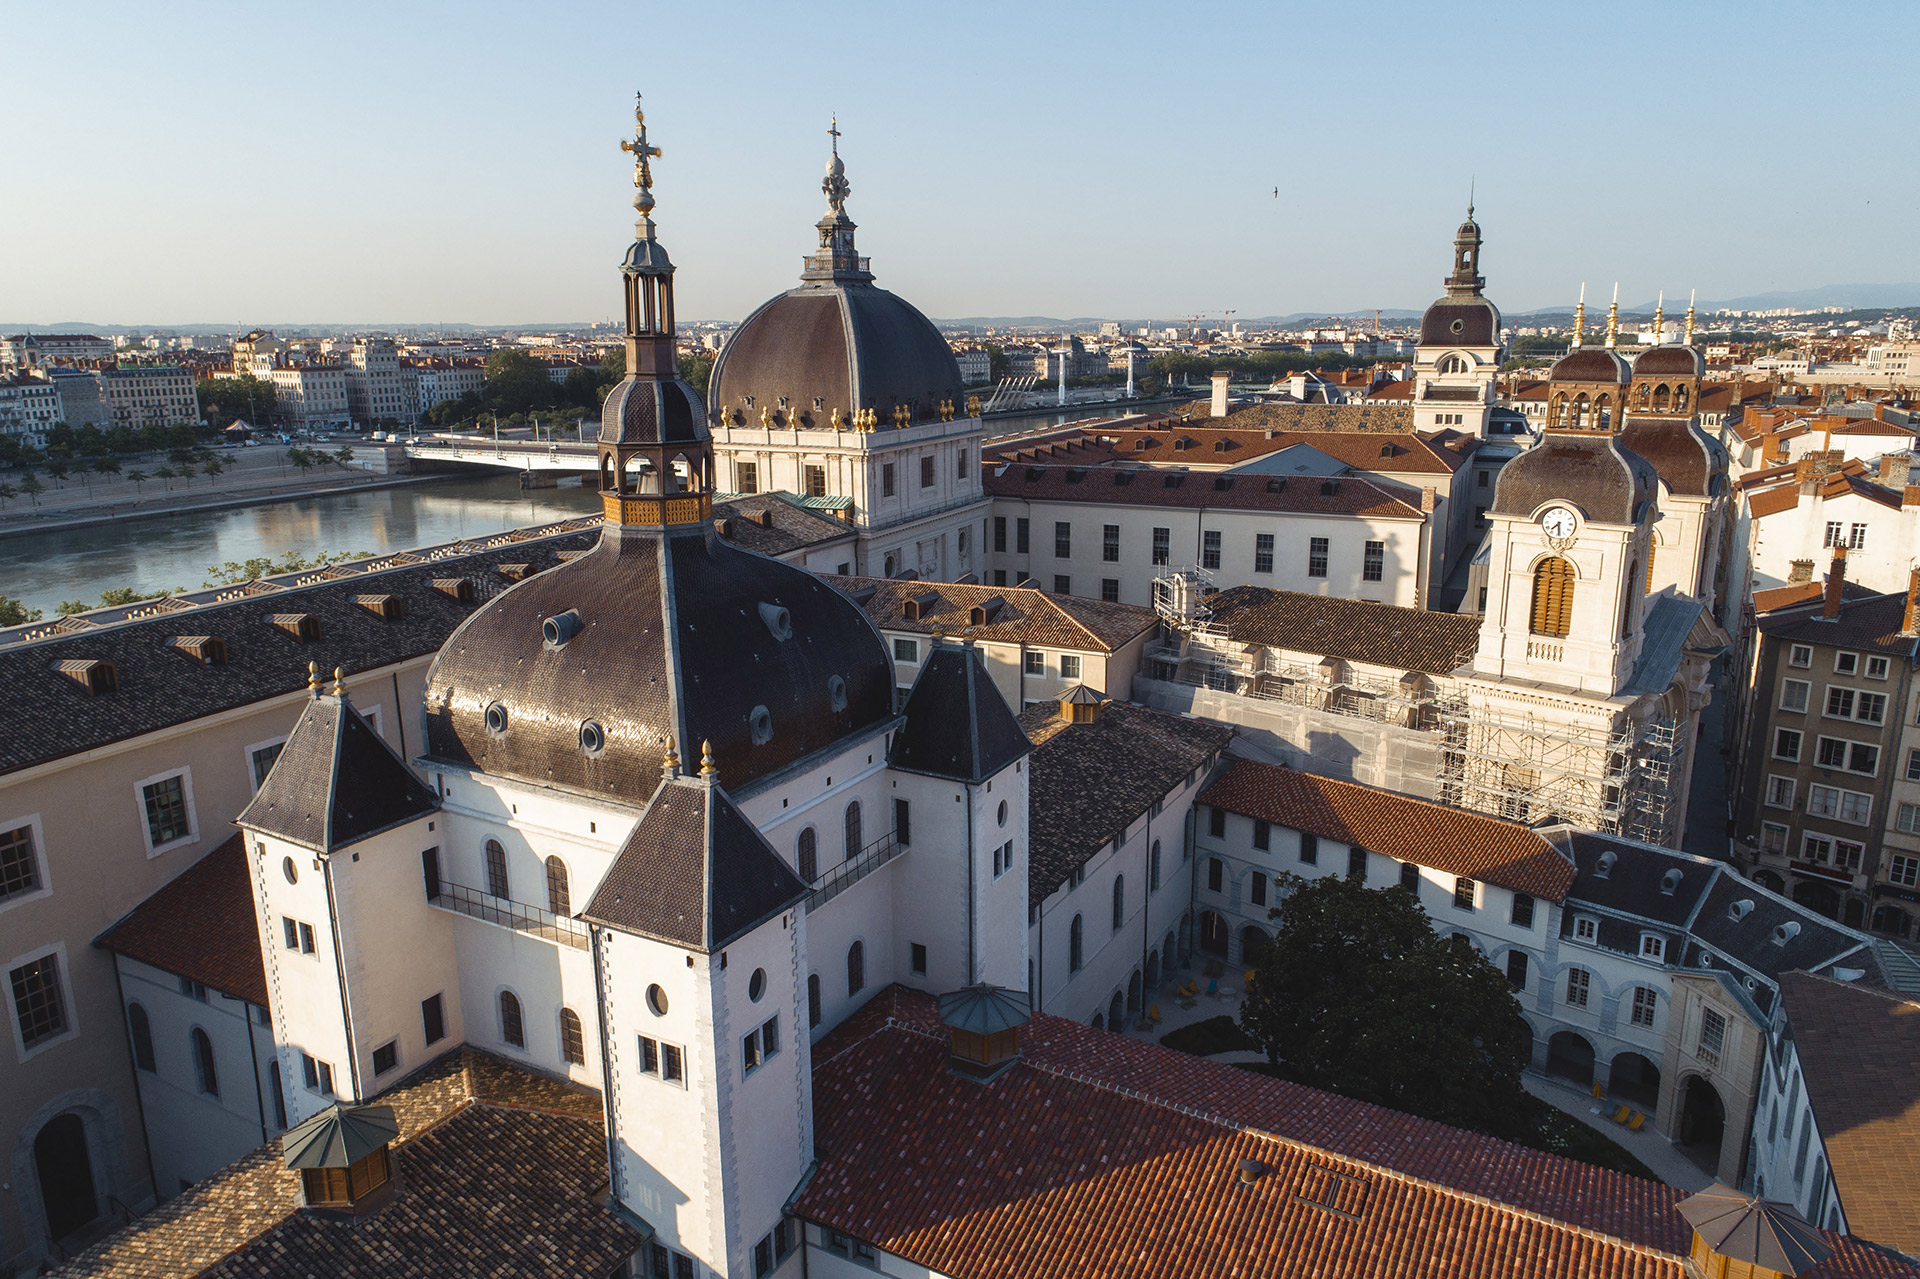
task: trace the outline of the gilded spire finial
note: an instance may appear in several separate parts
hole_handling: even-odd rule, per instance
[[[1584,299],[1585,285],[1583,281],[1580,287],[1579,298],[1575,311],[1573,331],[1570,349],[1577,349],[1582,346],[1584,337]]]
[[[1658,294],[1654,319],[1654,345],[1658,346],[1664,343],[1664,291],[1660,290]]]
[[[1689,346],[1693,343],[1695,323],[1695,302],[1696,290],[1690,290],[1689,303],[1685,321],[1684,344]]]
[[[1469,204],[1467,212],[1467,220],[1472,222],[1474,215],[1474,211],[1475,203],[1474,199],[1475,189],[1477,185],[1477,176],[1470,176],[1470,187]]]
[[[308,683],[311,696],[317,698],[320,694],[323,682],[319,671],[317,661],[310,661],[308,671]]]
[[[717,768],[712,753],[710,740],[702,742],[702,755],[700,771],[700,777],[711,778],[717,774]]]
[[[333,685],[331,692],[336,697],[344,694],[344,668],[336,667],[333,673]]]
[[[680,763],[673,736],[668,734],[663,762],[663,775],[670,780],[679,776]]]
[[[1618,286],[1616,281],[1613,291],[1613,299],[1609,306],[1604,346],[1608,349],[1613,349],[1616,345],[1618,325],[1618,308],[1617,304]]]
[[[635,136],[633,140],[620,142],[621,149],[635,156],[634,186],[638,189],[633,204],[640,217],[635,227],[643,239],[651,229],[649,216],[656,204],[650,190],[652,182],[650,160],[661,155],[661,148],[649,145],[641,95],[636,91],[635,118]]]

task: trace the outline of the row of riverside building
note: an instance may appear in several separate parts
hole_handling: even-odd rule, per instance
[[[1179,425],[1104,428],[1085,440],[990,441],[940,335],[858,256],[838,151],[803,282],[754,313],[722,351],[706,398],[675,375],[672,266],[656,235],[649,140],[637,120],[635,238],[622,264],[628,376],[606,399],[596,449],[603,516],[0,631],[0,889],[14,1054],[0,1054],[0,1131],[14,1170],[0,1201],[0,1256],[70,1275],[307,1274],[391,1270],[640,1276],[1067,1275],[1120,1269],[1472,1275],[1917,1274],[1914,1200],[1889,1191],[1833,1041],[1906,1015],[1878,942],[1681,841],[1714,664],[1727,649],[1728,454],[1670,394],[1701,374],[1690,347],[1576,351],[1553,372],[1556,412],[1539,437],[1491,431],[1502,331],[1478,274],[1479,226],[1462,225],[1446,294],[1424,318],[1409,423],[1356,444]],[[1540,1075],[1628,1103],[1727,1191],[1698,1196],[1143,1043],[1137,1027],[1174,982],[1251,962],[1286,874],[1338,874],[1416,894],[1439,930],[1464,934],[1515,986]],[[1153,451],[1231,457],[1235,446],[1274,462],[1253,471],[1155,466]],[[1635,414],[1635,379],[1659,376],[1668,410]],[[1440,612],[1435,590],[1459,574],[1475,607]],[[1383,508],[1363,537],[1342,490]]]

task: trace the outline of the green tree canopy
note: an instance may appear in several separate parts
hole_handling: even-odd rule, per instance
[[[678,355],[677,363],[680,376],[705,398],[708,394],[711,376],[716,359],[715,353],[701,350]]]
[[[1420,1116],[1501,1136],[1526,1137],[1538,1126],[1538,1108],[1520,1086],[1520,1073],[1531,1056],[1531,1032],[1504,977],[1461,936],[1439,937],[1413,894],[1397,886],[1382,890],[1332,875],[1309,881],[1288,874],[1278,881],[1287,897],[1272,914],[1279,922],[1275,939],[1261,952],[1240,1025],[1285,1072],[1303,1083]]]
[[[547,365],[524,350],[516,348],[504,348],[493,352],[487,359],[484,389],[485,405],[492,411],[503,414],[550,407],[557,401],[559,388],[550,378]]]
[[[19,600],[0,594],[0,626],[14,626],[41,619],[43,615],[42,610],[36,608],[30,609]]]
[[[247,374],[236,377],[201,379],[197,384],[197,393],[202,410],[215,426],[224,428],[238,418],[255,425],[264,424],[273,417],[276,404],[276,394],[272,381]]]

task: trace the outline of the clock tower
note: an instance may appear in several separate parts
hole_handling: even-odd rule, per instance
[[[1627,687],[1641,649],[1652,526],[1659,515],[1654,467],[1619,442],[1617,413],[1628,378],[1626,366],[1610,351],[1575,350],[1554,367],[1549,402],[1581,406],[1550,417],[1543,441],[1502,468],[1489,513],[1487,597],[1474,673],[1501,680],[1523,680],[1554,688],[1611,698]]]

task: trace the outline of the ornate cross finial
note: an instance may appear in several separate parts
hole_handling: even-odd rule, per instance
[[[837,127],[837,112],[830,117],[830,124],[829,135],[833,139],[832,146],[834,155],[837,156],[837,141],[841,134]]]
[[[633,140],[620,142],[621,149],[635,156],[634,186],[638,189],[633,205],[644,222],[656,204],[651,194],[651,175],[650,160],[661,155],[661,149],[650,145],[648,141],[641,94],[636,93],[635,117],[635,136]]]
[[[845,176],[844,165],[837,153],[837,142],[841,134],[837,127],[837,116],[835,116],[828,132],[832,139],[832,154],[822,186],[832,212],[836,214],[843,213],[845,202],[852,189]]]

